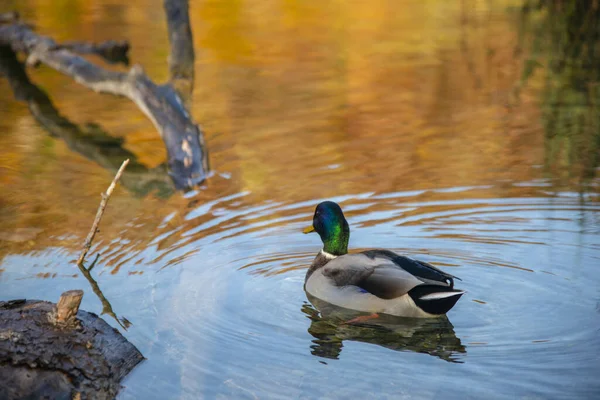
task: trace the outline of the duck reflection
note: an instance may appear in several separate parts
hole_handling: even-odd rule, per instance
[[[313,355],[320,357],[332,359],[338,359],[343,347],[343,341],[349,340],[374,344],[398,351],[409,351],[427,354],[438,357],[449,362],[461,363],[461,354],[466,354],[466,349],[454,332],[453,326],[447,317],[433,318],[405,318],[382,314],[377,318],[364,323],[347,323],[352,319],[365,314],[332,305],[307,294],[308,299],[313,304],[305,303],[302,308],[302,312],[306,314],[311,321],[308,331],[314,338],[310,347]]]

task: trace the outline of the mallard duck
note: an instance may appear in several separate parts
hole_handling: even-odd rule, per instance
[[[454,289],[454,279],[460,279],[425,262],[400,255],[388,250],[378,249],[349,254],[347,250],[350,232],[349,226],[339,205],[328,200],[317,205],[311,226],[305,229],[304,233],[316,231],[323,242],[323,248],[316,256],[306,274],[304,288],[307,293],[317,298],[337,306],[373,314],[370,318],[376,318],[379,313],[405,317],[434,317],[446,314],[456,303],[465,291]]]

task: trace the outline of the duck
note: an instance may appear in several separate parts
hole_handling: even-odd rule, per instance
[[[323,245],[305,274],[304,289],[308,295],[339,307],[369,313],[364,319],[377,318],[380,313],[401,317],[420,318],[431,318],[443,316],[450,311],[465,292],[454,288],[454,281],[462,279],[443,271],[426,262],[407,257],[385,249],[375,249],[354,253],[348,253],[348,245],[350,234],[349,225],[339,205],[331,201],[324,201],[317,205],[314,213],[312,225],[305,229],[304,233],[317,232],[320,237]]]

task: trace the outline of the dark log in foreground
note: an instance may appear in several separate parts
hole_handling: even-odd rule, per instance
[[[0,25],[0,44],[8,45],[16,52],[22,52],[28,55],[28,63],[40,62],[74,79],[79,83],[95,91],[127,97],[135,103],[150,119],[158,130],[167,148],[169,170],[177,188],[188,188],[196,185],[205,180],[209,168],[202,133],[197,125],[192,120],[181,99],[170,85],[157,86],[149,79],[140,66],[135,66],[127,73],[108,71],[62,47],[51,39],[39,35],[23,24],[14,23],[9,25]]]
[[[113,399],[121,387],[119,382],[140,362],[144,359],[141,353],[118,332],[95,314],[82,311],[75,312],[83,293],[78,290],[64,293],[58,306],[49,302],[19,300],[7,302],[0,302],[0,399],[7,399]]]

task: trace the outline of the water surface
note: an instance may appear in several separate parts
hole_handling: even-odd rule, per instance
[[[45,91],[60,114],[86,135],[99,135],[95,147],[76,147],[63,137],[52,137],[22,102],[15,99],[6,78],[0,81],[0,300],[25,297],[55,300],[64,290],[84,288],[83,309],[101,314],[143,352],[147,359],[126,378],[120,398],[379,398],[594,398],[600,394],[600,207],[593,139],[581,153],[576,146],[592,132],[598,110],[579,86],[562,80],[565,73],[541,66],[529,74],[527,64],[541,51],[522,19],[519,2],[503,2],[385,1],[272,1],[197,1],[190,4],[197,60],[193,115],[205,128],[213,172],[204,186],[186,194],[173,191],[161,166],[166,154],[151,123],[126,100],[95,94],[45,67],[27,71],[32,82]],[[316,235],[301,235],[319,200],[339,201],[351,225],[351,250],[383,247],[427,261],[463,279],[457,286],[468,291],[445,319],[419,320],[386,317],[376,326],[343,324],[351,316],[345,311],[310,304],[302,288],[305,271],[321,245]],[[133,59],[158,81],[166,80],[168,47],[162,3],[66,0],[59,11],[52,1],[30,0],[11,3],[40,31],[61,39],[130,39]],[[101,197],[114,172],[106,154],[117,152],[135,157],[137,167],[128,170],[110,202],[91,254],[101,254],[88,282],[74,264]],[[580,125],[567,119],[576,114]]]

